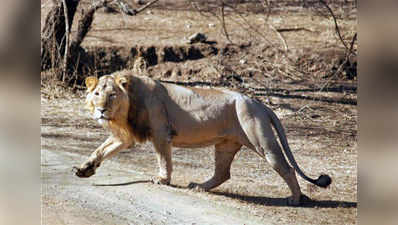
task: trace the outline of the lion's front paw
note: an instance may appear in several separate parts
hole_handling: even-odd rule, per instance
[[[208,191],[207,189],[202,186],[202,185],[197,183],[191,182],[190,184],[189,182],[188,188],[199,192],[204,192]]]
[[[158,177],[154,177],[151,179],[152,183],[156,184],[165,185],[170,185],[170,179]]]
[[[75,175],[81,178],[87,178],[95,174],[95,170],[96,168],[92,162],[88,162],[90,163],[85,163],[84,165],[79,168],[80,167],[73,167],[73,171],[75,171]]]

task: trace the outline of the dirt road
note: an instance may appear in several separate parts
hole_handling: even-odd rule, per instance
[[[81,155],[72,153],[58,153],[42,148],[43,214],[42,219],[45,224],[134,224],[263,224],[258,219],[245,212],[190,196],[182,191],[172,190],[176,187],[169,187],[153,185],[139,172],[127,169],[116,162],[108,163],[91,179],[80,179],[74,176],[71,170],[72,165],[76,165],[81,159]]]

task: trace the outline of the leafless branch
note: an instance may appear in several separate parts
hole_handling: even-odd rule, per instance
[[[131,8],[128,4],[123,1],[119,0],[115,0],[114,2],[116,3],[121,11],[127,15],[128,15],[132,16],[136,14],[136,10]]]
[[[238,14],[238,17],[250,28],[248,29],[243,26],[241,27],[244,29],[249,31],[250,30],[254,31],[254,32],[260,36],[273,47],[275,47],[271,41],[261,32],[248,22],[246,18],[242,16],[240,12],[234,8],[234,7],[227,4],[224,5],[232,9],[237,16]]]
[[[264,0],[262,4],[264,8],[267,8],[267,12],[265,20],[265,22],[268,22],[269,17],[271,14],[271,6],[268,0]]]
[[[353,49],[355,42],[357,39],[357,34],[356,32],[352,39],[350,46],[350,49],[349,54],[353,53]]]
[[[154,0],[150,2],[149,2],[145,5],[141,7],[136,10],[136,14],[137,14],[143,11],[147,8],[159,1],[160,0]]]
[[[288,48],[288,47],[287,43],[285,39],[280,32],[276,29],[270,24],[268,24],[269,28],[274,31],[282,42],[284,47],[284,50],[287,54]]]
[[[108,0],[101,0],[93,3],[88,10],[79,21],[78,30],[75,37],[73,42],[72,45],[76,47],[79,46],[88,32],[91,26],[94,17],[94,13],[99,9],[112,2],[112,1]],[[160,0],[154,0],[150,2],[136,10],[135,9],[131,9],[127,4],[120,0],[114,0],[113,2],[116,2],[120,8],[123,12],[129,15],[136,15],[155,3]]]
[[[221,18],[217,13],[210,11],[212,10],[208,11],[208,13],[215,17],[221,24],[222,30],[227,40],[231,43],[232,43],[232,41],[229,36],[229,34],[226,27],[225,20],[225,2],[222,0],[221,1],[220,10],[221,14]],[[206,15],[203,11],[199,6],[200,5],[196,2],[191,2],[192,7],[196,9],[197,11],[201,16],[207,17],[210,15]]]
[[[341,34],[338,24],[337,19],[329,5],[323,0],[319,0],[319,2],[325,6],[328,10],[332,17],[334,21],[335,26],[335,30],[340,40],[346,49],[346,50],[351,52],[352,54],[357,55],[349,49]]]
[[[232,42],[227,31],[227,29],[225,23],[225,15],[224,11],[225,5],[224,1],[221,1],[221,9],[222,23],[223,31],[225,35],[227,40],[231,43],[232,43]]]
[[[128,4],[121,0],[114,0],[114,1],[118,6],[121,11],[127,15],[132,16],[134,16],[143,11],[152,5],[159,1],[160,0],[154,0],[149,2],[143,6],[137,9],[132,9]]]
[[[357,38],[357,34],[356,32],[351,42],[350,48],[345,57],[345,59],[340,65],[337,70],[333,73],[320,89],[320,91],[324,91],[322,90],[327,86],[331,79],[341,73],[344,67],[350,59],[351,54],[353,54],[353,47],[355,42]]]
[[[200,8],[198,3],[193,1],[192,0],[191,5],[196,11],[197,9],[197,12],[202,16],[207,17],[210,15],[205,14],[201,8]],[[218,20],[218,17],[214,14],[210,12],[209,13],[213,15],[211,16],[215,16]]]
[[[65,49],[63,61],[63,73],[62,80],[64,83],[66,77],[67,69],[69,54],[69,41],[70,31],[68,15],[68,10],[67,5],[65,0],[62,0],[64,10],[65,24],[65,37],[66,35],[65,42]]]

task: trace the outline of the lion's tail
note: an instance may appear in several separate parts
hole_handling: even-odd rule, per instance
[[[299,167],[289,147],[287,139],[283,128],[280,121],[274,112],[271,110],[267,108],[267,112],[271,119],[271,122],[277,132],[281,143],[285,153],[290,163],[301,177],[310,182],[320,187],[326,188],[327,187],[331,184],[332,180],[328,175],[324,174],[320,175],[317,179],[313,179],[305,175],[304,173]]]

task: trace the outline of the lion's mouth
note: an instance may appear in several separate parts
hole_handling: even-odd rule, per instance
[[[100,118],[97,119],[107,120],[109,120],[111,119],[107,116],[103,115],[101,115]]]
[[[107,125],[108,124],[110,120],[108,119],[103,118],[99,118],[98,120],[97,118],[97,122],[101,125]]]
[[[107,124],[110,120],[111,119],[107,116],[102,115],[97,119],[98,123],[99,123],[103,125],[103,124]]]

